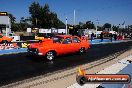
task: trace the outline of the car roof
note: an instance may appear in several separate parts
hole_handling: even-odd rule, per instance
[[[77,37],[80,38],[78,36],[66,35],[55,35],[57,36],[65,38],[68,37]]]
[[[72,37],[72,35],[57,35],[55,36],[64,37],[62,38],[67,37]]]

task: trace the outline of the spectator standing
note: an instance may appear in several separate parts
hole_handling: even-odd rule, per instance
[[[103,32],[101,32],[100,37],[102,43],[103,40]]]
[[[117,34],[115,32],[114,37],[115,42],[117,39]]]
[[[63,31],[62,34],[63,35],[64,35]]]
[[[113,34],[111,32],[109,36],[111,41],[112,43]]]
[[[92,33],[91,36],[91,42],[94,38],[94,33]]]

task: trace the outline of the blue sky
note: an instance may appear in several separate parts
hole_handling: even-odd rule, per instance
[[[0,11],[6,11],[12,13],[17,19],[17,21],[19,21],[21,17],[26,17],[30,16],[28,9],[28,8],[31,4],[31,3],[35,1],[41,3],[39,4],[43,5],[46,3],[48,3],[50,7],[51,11],[55,12],[57,13],[59,18],[64,22],[65,22],[65,18],[67,15],[68,19],[68,23],[73,24],[73,14],[74,8],[76,11],[76,24],[78,24],[81,20],[81,22],[85,22],[88,20],[90,20],[94,22],[95,23],[97,23],[97,18],[99,21],[99,25],[101,25],[107,22],[112,24],[115,25],[122,24],[125,20],[126,25],[128,25],[132,24],[132,0],[0,0]]]

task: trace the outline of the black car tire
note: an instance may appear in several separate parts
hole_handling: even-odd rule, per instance
[[[50,51],[46,53],[46,58],[48,61],[52,61],[56,56],[55,52],[51,51]]]
[[[2,40],[2,43],[8,43],[8,41],[6,40]]]
[[[79,54],[83,54],[85,51],[85,47],[84,49],[83,47],[79,49]]]

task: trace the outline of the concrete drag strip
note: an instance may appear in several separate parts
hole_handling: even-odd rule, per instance
[[[21,49],[16,49],[4,50],[0,50],[0,56],[3,55],[13,54],[22,53],[26,52],[27,48],[19,48]]]
[[[102,42],[91,42],[89,43],[93,45],[100,44],[105,44],[118,43],[125,42],[132,41],[132,40],[122,40],[118,41],[114,41],[110,42],[112,41]]]

